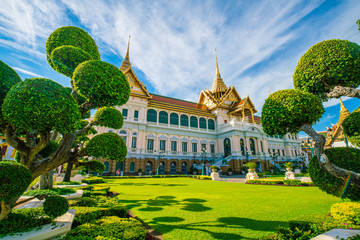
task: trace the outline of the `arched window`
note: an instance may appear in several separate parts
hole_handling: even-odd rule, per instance
[[[190,119],[190,127],[197,128],[198,126],[198,121],[197,117],[193,116],[191,116]]]
[[[159,123],[168,124],[168,113],[164,111],[160,111],[159,116]]]
[[[185,162],[183,162],[181,166],[181,173],[183,174],[187,174],[187,163]]]
[[[255,141],[251,138],[250,139],[250,147],[251,153],[252,155],[256,155]]]
[[[135,172],[135,162],[131,162],[130,164],[130,168],[129,171],[131,172]]]
[[[204,118],[200,118],[199,121],[199,125],[201,129],[206,129],[206,119]]]
[[[153,172],[153,166],[152,162],[148,161],[145,167],[145,174],[148,175]]]
[[[180,125],[183,126],[187,126],[185,127],[189,126],[189,119],[187,115],[181,115],[180,120]]]
[[[178,114],[174,113],[171,113],[170,116],[170,124],[173,125],[179,125],[179,118]]]
[[[211,130],[215,130],[215,124],[214,120],[210,119],[208,121],[208,129]]]
[[[244,141],[245,140],[241,139],[240,140],[241,154],[244,155],[245,155],[245,152]]]
[[[109,162],[107,161],[105,162],[104,163],[105,167],[105,171],[103,172],[109,172]]]
[[[176,174],[176,162],[172,162],[170,168],[170,173],[172,174]]]
[[[158,164],[160,164],[159,166],[160,170],[159,168],[160,171],[160,174],[164,175],[165,173],[165,164],[163,161]]]
[[[116,167],[116,171],[124,171],[124,163],[122,160],[121,162],[117,162],[116,165],[115,169]]]
[[[224,154],[226,158],[228,156],[231,155],[231,142],[229,138],[225,138],[227,139],[224,139]]]
[[[157,122],[157,112],[153,109],[149,109],[147,112],[147,121],[150,122]]]

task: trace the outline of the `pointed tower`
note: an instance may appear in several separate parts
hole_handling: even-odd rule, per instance
[[[130,68],[131,68],[131,64],[129,58],[129,52],[130,38],[130,34],[129,37],[127,51],[126,55],[123,62],[122,63],[121,67],[120,68],[121,71],[124,72]]]
[[[340,115],[337,124],[332,127],[333,130],[334,128],[333,134],[328,137],[325,146],[325,148],[330,148],[334,142],[340,142],[345,140],[345,136],[343,132],[342,124],[345,119],[351,114],[349,111],[344,105],[340,97],[340,107],[341,105],[340,111]]]
[[[227,88],[221,77],[219,70],[217,56],[216,50],[215,48],[216,62],[216,74],[212,87],[210,91],[216,99],[222,98],[221,97],[227,90]]]
[[[124,59],[120,68],[121,71],[123,72],[127,79],[130,85],[131,91],[131,96],[133,96],[150,99],[151,97],[146,88],[147,87],[143,85],[143,82],[140,82],[136,75],[131,66],[129,55],[130,37],[129,35],[129,38],[126,55]]]

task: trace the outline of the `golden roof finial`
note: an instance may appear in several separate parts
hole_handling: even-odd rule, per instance
[[[131,66],[131,64],[129,60],[129,52],[130,38],[131,36],[129,35],[128,45],[126,55],[124,59],[120,68],[120,70],[124,72],[130,68]]]
[[[218,66],[217,53],[215,48],[216,62],[216,75],[214,81],[214,82],[210,91],[213,93],[222,93],[226,91],[227,89],[227,88],[221,77]]]
[[[131,36],[129,34],[129,37],[127,51],[125,58],[125,60],[129,61],[129,50],[130,40]]]
[[[340,102],[341,108],[342,111],[346,110],[346,108],[343,103],[341,99],[342,98],[339,98]]]
[[[216,63],[216,76],[217,78],[221,78],[218,65],[217,55],[216,48],[215,49]]]

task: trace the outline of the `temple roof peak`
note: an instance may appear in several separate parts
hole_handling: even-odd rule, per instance
[[[130,37],[131,37],[129,34],[129,37],[127,49],[126,55],[124,59],[120,68],[120,70],[124,72],[126,70],[130,67],[131,67],[131,64],[129,58],[129,53]]]
[[[216,50],[215,48],[216,64],[216,74],[212,87],[210,91],[214,94],[215,93],[222,93],[226,91],[227,89],[227,88],[221,77],[219,70],[217,56]]]

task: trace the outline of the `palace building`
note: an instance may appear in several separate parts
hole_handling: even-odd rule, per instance
[[[268,136],[263,130],[261,124],[261,118],[254,115],[257,111],[249,96],[241,98],[234,86],[226,86],[220,74],[217,58],[216,59],[216,74],[210,90],[202,90],[197,103],[160,95],[149,93],[144,85],[137,77],[131,66],[128,46],[126,56],[120,68],[127,78],[131,87],[131,94],[129,100],[125,105],[115,107],[121,111],[124,117],[124,124],[122,129],[118,130],[96,126],[98,133],[114,132],[122,136],[126,143],[128,150],[127,158],[122,162],[118,162],[102,159],[106,167],[105,175],[114,175],[118,171],[122,171],[126,174],[135,175],[140,168],[146,174],[155,173],[159,167],[161,174],[185,174],[202,169],[203,161],[208,168],[212,164],[220,167],[224,173],[230,166],[233,172],[240,173],[244,170],[243,165],[249,161],[256,162],[258,171],[269,170],[275,165],[275,161],[295,161],[300,160],[300,142],[297,136],[289,134],[282,136]]]

